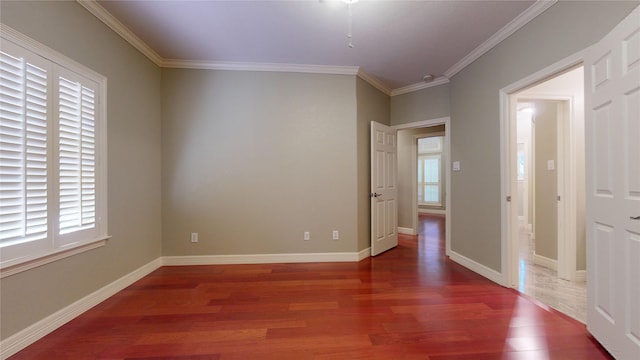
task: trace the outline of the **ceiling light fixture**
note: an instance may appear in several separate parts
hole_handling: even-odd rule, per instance
[[[353,14],[352,9],[352,5],[358,2],[360,0],[343,0],[341,1],[348,5],[348,34],[347,32],[348,45],[349,49],[354,47],[352,40],[353,36],[352,35],[352,20]]]
[[[433,81],[434,80],[434,76],[430,74],[428,74],[423,77],[423,81],[428,83],[429,82]]]

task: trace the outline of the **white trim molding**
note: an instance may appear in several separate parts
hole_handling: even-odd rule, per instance
[[[537,0],[536,2],[484,42],[447,70],[442,74],[444,75],[428,83],[421,82],[391,90],[391,96],[404,94],[448,83],[451,78],[490,50],[511,35],[556,3],[558,0]]]
[[[455,262],[469,269],[502,286],[507,286],[504,282],[504,278],[502,274],[488,267],[466,257],[451,250],[450,253],[450,259]]]
[[[170,59],[166,59],[162,57],[128,28],[118,20],[95,0],[75,0],[82,6],[153,62],[160,67],[202,69],[238,70],[253,71],[274,71],[329,74],[344,73],[339,71],[347,71],[351,75],[356,75],[390,97],[448,83],[449,79],[533,19],[557,2],[557,0],[538,0],[516,18],[502,28],[486,41],[468,54],[461,60],[446,71],[443,75],[428,83],[422,82],[391,90],[378,79],[366,73],[356,66],[325,66],[294,64],[266,64],[244,63],[227,63]]]
[[[390,96],[395,96],[417,91],[424,89],[441,85],[446,84],[450,82],[447,77],[442,76],[434,80],[429,82],[425,82],[417,83],[406,86],[400,88],[394,89],[390,92]]]
[[[269,254],[253,254],[231,255],[207,255],[185,256],[166,256],[162,258],[162,265],[167,266],[196,265],[215,265],[238,264],[260,264],[283,263],[298,263],[321,262],[357,262],[367,257],[368,248],[363,250],[358,252],[313,253]]]
[[[112,14],[94,0],[75,0],[88,11],[95,16],[120,36],[135,48],[157,65],[162,67],[163,58],[129,29],[112,15]]]
[[[0,359],[5,359],[25,348],[93,307],[134,283],[155,270],[162,266],[161,258],[160,257],[124,276],[102,288],[69,305],[53,314],[41,320],[0,342]]]
[[[108,235],[108,237],[83,244],[75,247],[62,249],[49,254],[45,256],[38,256],[30,260],[25,261],[23,260],[15,265],[6,265],[0,266],[0,278],[6,277],[41,266],[75,255],[105,246],[107,241],[112,237]]]
[[[446,214],[446,210],[442,209],[424,208],[418,208],[418,213],[421,214],[429,214],[444,215]]]
[[[558,269],[558,261],[535,253],[533,255],[533,260],[534,264],[547,268],[547,269],[556,270]]]
[[[576,282],[586,282],[587,278],[587,271],[585,270],[577,270],[575,271],[574,280]]]
[[[115,32],[159,67],[170,68],[200,69],[219,70],[246,71],[285,72],[323,74],[352,75],[357,76],[390,97],[392,91],[378,79],[367,73],[357,66],[335,66],[300,64],[259,63],[226,62],[171,59],[163,58],[95,0],[75,0],[83,7]]]
[[[371,85],[383,93],[388,96],[391,96],[392,92],[392,91],[383,84],[380,80],[361,69],[363,68],[358,68],[357,76]]]
[[[460,61],[444,72],[445,77],[450,78],[465,68],[501,42],[521,28],[555,4],[558,0],[537,0],[536,2],[519,15],[484,42],[468,54]]]
[[[416,230],[412,228],[402,227],[398,227],[397,232],[400,234],[412,235],[416,235],[417,234]]]
[[[362,250],[357,253],[358,262],[362,260],[371,256],[371,248],[369,247]]]
[[[584,49],[544,68],[499,90],[500,142],[500,175],[501,209],[501,259],[505,284],[514,287],[519,280],[518,276],[517,255],[518,248],[515,243],[517,239],[517,229],[513,226],[512,216],[513,210],[508,205],[506,198],[511,193],[512,181],[509,172],[509,154],[511,146],[508,135],[512,136],[510,118],[515,108],[514,95],[519,91],[562,72],[581,64],[588,49]]]
[[[204,61],[181,60],[173,59],[165,59],[161,63],[162,67],[169,68],[200,69],[238,71],[250,71],[281,72],[309,73],[322,74],[353,75],[358,75],[359,69],[357,66],[331,66],[317,65],[295,64],[269,63],[230,62]]]
[[[397,130],[406,129],[418,128],[425,127],[435,126],[444,124],[446,128],[445,131],[451,131],[447,127],[451,117],[441,117],[443,118],[438,118],[427,120],[409,123],[403,124],[393,125],[392,128]]]
[[[13,355],[77,317],[83,313],[141,279],[162,266],[191,265],[255,264],[274,263],[339,262],[358,262],[370,256],[370,248],[366,248],[356,252],[296,254],[233,255],[191,256],[176,256],[160,257],[156,259],[94,292],[37,322],[0,342],[0,359],[5,359]]]
[[[451,187],[451,161],[445,161],[445,190],[445,214],[446,218],[445,225],[445,242],[446,246],[445,254],[449,257],[451,250],[451,231],[452,217],[450,209],[451,209],[451,196],[452,192]],[[450,156],[450,142],[451,134],[450,117],[441,117],[443,118],[438,118],[403,124],[393,125],[392,128],[397,130],[427,127],[441,125],[445,125],[445,131],[444,135],[445,145],[444,143],[446,156]],[[417,200],[412,205],[413,220],[414,228],[417,229],[418,225],[418,221]],[[412,198],[417,199],[417,194]]]

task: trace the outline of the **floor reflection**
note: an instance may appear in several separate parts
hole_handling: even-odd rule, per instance
[[[534,298],[548,306],[553,308],[575,319],[584,323],[586,322],[586,282],[572,282],[558,278],[556,270],[551,269],[538,265],[534,263],[534,252],[535,244],[526,231],[520,230],[519,281],[519,291]]]

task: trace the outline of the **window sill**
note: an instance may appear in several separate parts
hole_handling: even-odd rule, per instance
[[[78,254],[104,246],[111,235],[88,242],[85,242],[72,247],[56,250],[43,254],[29,258],[24,259],[20,259],[15,262],[10,262],[7,264],[2,264],[0,267],[0,278],[4,278],[10,276],[41,266]]]

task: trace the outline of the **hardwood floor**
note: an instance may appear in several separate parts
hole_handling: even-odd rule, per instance
[[[444,256],[444,218],[436,216],[420,216],[420,236],[401,235],[398,247],[384,254],[355,263],[323,263],[163,267],[10,358],[13,359],[360,359],[609,359],[608,355],[587,332],[584,325],[554,310],[542,307],[514,290],[503,288],[452,262]]]

